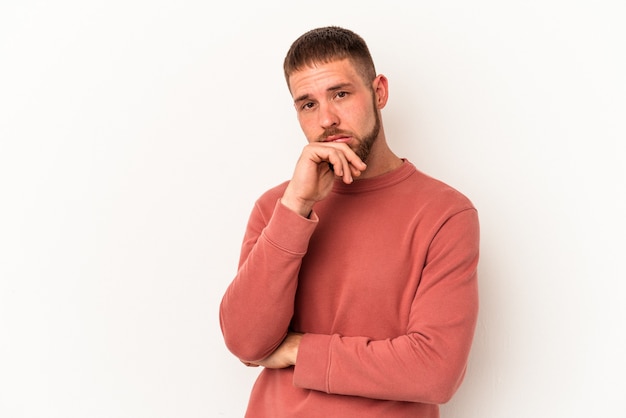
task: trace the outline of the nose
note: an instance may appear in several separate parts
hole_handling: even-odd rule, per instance
[[[326,103],[319,106],[319,123],[322,128],[327,129],[339,125],[339,118],[335,110],[331,104]]]

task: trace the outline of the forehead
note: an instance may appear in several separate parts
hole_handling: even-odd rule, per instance
[[[289,85],[291,93],[294,98],[304,95],[310,95],[323,92],[334,86],[342,84],[348,84],[358,86],[363,86],[363,82],[352,62],[347,59],[328,62],[330,63],[318,63],[314,65],[305,67],[303,69],[293,72],[289,78]]]

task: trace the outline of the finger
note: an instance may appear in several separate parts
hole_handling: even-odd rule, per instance
[[[351,165],[350,166],[352,177],[359,177],[362,173],[362,171]]]
[[[343,171],[343,181],[347,184],[352,183],[355,177],[359,177],[362,171],[365,167],[364,164],[357,155],[352,152],[353,151],[349,149],[350,153],[342,155]]]
[[[347,184],[352,183],[354,177],[360,176],[367,166],[351,148],[345,143],[317,143],[308,145],[313,152],[312,159],[318,164],[328,164],[329,171],[333,173],[336,177],[342,178],[343,182]]]
[[[333,171],[336,177],[341,177],[345,184],[350,184],[353,180],[352,175],[352,171],[349,163],[345,155],[341,150],[335,150],[328,155],[329,162],[333,167]]]
[[[358,155],[348,144],[342,143],[332,143],[328,145],[335,147],[333,148],[343,153],[346,159],[349,163],[353,165],[359,170],[363,171],[366,167],[366,165],[361,159]]]
[[[353,174],[353,175],[357,176],[361,174],[367,167],[367,166],[354,152],[353,155],[347,155],[347,159],[349,164],[349,166]]]
[[[346,164],[344,166],[344,170],[350,170],[351,175],[354,177],[358,177],[367,167],[367,166],[355,152],[346,144],[335,144],[339,147],[337,149],[343,154],[342,156],[345,160]]]
[[[347,160],[348,164],[348,169],[350,170],[351,176],[352,177],[359,177],[362,173],[367,167],[367,165],[358,157],[356,157],[356,160]]]

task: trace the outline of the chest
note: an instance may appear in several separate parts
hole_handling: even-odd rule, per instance
[[[328,208],[319,212],[320,222],[310,242],[308,251],[301,266],[295,309],[294,323],[304,332],[339,333],[346,335],[367,335],[377,339],[401,333],[406,326],[411,308],[419,284],[427,250],[427,231],[421,231],[419,220],[410,210],[393,210],[387,209],[363,211],[343,205],[341,211]]]

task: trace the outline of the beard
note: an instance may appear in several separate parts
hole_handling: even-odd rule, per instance
[[[376,140],[378,136],[380,131],[381,125],[380,117],[378,113],[374,107],[374,125],[371,131],[367,134],[362,137],[355,152],[363,162],[367,162],[372,147]]]

